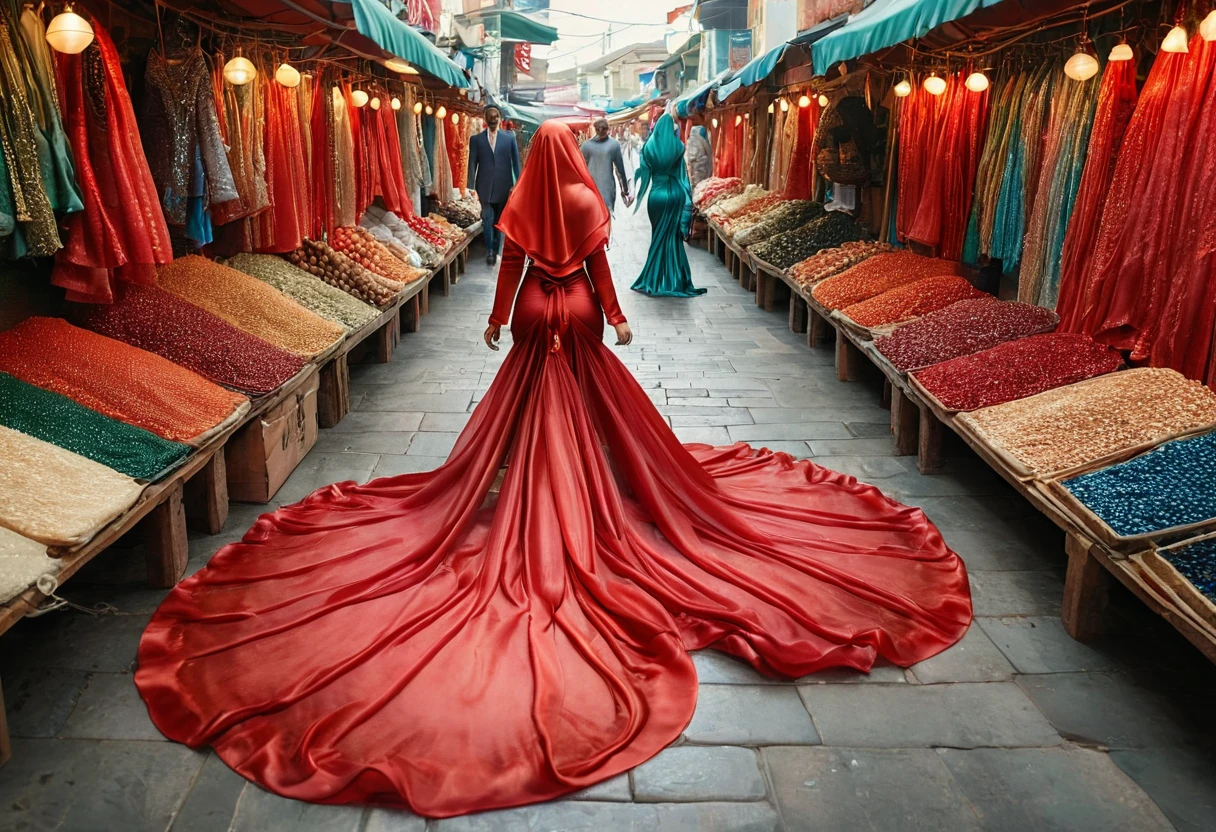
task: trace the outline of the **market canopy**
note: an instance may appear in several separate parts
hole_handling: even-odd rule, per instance
[[[501,40],[523,42],[546,45],[550,45],[559,38],[558,30],[515,11],[498,9],[489,9],[482,11],[475,11],[465,16],[467,20],[486,23],[488,29],[494,30],[493,20],[497,20],[497,32]]]
[[[352,4],[357,31],[375,43],[382,49],[408,62],[423,71],[454,87],[469,87],[469,80],[456,64],[421,34],[404,22],[393,16],[391,12],[377,0],[353,0]]]
[[[675,104],[677,115],[682,118],[688,117],[690,107],[702,107],[709,95],[731,72],[726,70],[715,78],[676,99]]]
[[[812,51],[814,73],[821,76],[836,64],[890,47],[907,40],[922,37],[937,27],[970,14],[978,9],[995,5],[1001,0],[876,0],[873,4],[851,17],[845,25],[825,36],[815,44]]]

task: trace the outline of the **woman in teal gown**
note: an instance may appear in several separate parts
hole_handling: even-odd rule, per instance
[[[642,151],[640,165],[635,177],[640,183],[637,198],[640,205],[649,188],[648,212],[652,226],[652,237],[646,264],[631,288],[650,296],[690,297],[702,294],[707,290],[693,286],[684,241],[691,225],[692,199],[684,158],[684,146],[678,137],[673,119],[665,113],[657,122]]]

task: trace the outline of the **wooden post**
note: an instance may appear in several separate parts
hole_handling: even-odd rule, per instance
[[[321,368],[319,379],[318,402],[318,417],[320,428],[330,428],[339,423],[350,410],[350,385],[348,355],[343,353],[336,356]]]
[[[883,377],[881,405],[884,409],[890,410],[892,406],[893,386],[889,379]]]
[[[762,270],[756,270],[756,306],[770,312],[772,308],[772,303],[768,298],[771,291],[771,283],[776,278]]]
[[[420,299],[420,311],[423,316],[429,315],[429,294],[430,278],[426,278],[426,282],[418,296]]]
[[[399,324],[399,317],[394,315],[373,334],[374,348],[373,363],[381,364],[389,362],[400,337]]]
[[[0,767],[4,766],[11,758],[11,743],[8,729],[2,689],[0,689]]]
[[[448,260],[444,265],[442,269],[442,294],[445,298],[451,294],[451,287],[453,282],[452,277],[452,261]]]
[[[803,333],[807,332],[809,320],[809,308],[806,302],[798,293],[791,290],[791,294],[789,310],[789,327],[791,332],[798,333]]]
[[[918,409],[904,391],[898,388],[893,388],[891,407],[891,423],[895,441],[894,455],[905,456],[917,453],[920,422]]]
[[[816,349],[820,343],[824,340],[825,330],[830,326],[826,320],[817,312],[811,309],[808,304],[809,324],[807,335],[808,346],[812,349]]]
[[[421,295],[417,294],[402,305],[400,314],[402,319],[400,325],[402,333],[417,333],[420,329],[420,319],[422,314],[421,305]]]
[[[189,556],[185,513],[183,505],[183,486],[179,481],[166,491],[164,500],[142,520],[145,536],[145,561],[149,585],[156,588],[169,588],[175,585],[184,574]]]
[[[836,329],[836,366],[838,381],[854,381],[859,377],[860,357],[860,351],[845,335],[842,330]]]
[[[918,469],[921,474],[933,474],[940,473],[943,467],[942,448],[943,433],[942,424],[927,405],[919,407]]]
[[[1066,552],[1068,556],[1068,563],[1062,607],[1062,619],[1064,627],[1071,637],[1079,641],[1085,641],[1107,631],[1109,594],[1112,577],[1091,552],[1092,542],[1074,533],[1066,536]]]
[[[225,452],[222,447],[213,452],[208,462],[184,486],[184,497],[186,518],[202,531],[211,535],[217,534],[224,529],[229,509]]]

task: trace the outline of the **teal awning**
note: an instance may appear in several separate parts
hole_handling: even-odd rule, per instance
[[[521,13],[509,10],[488,9],[471,13],[463,17],[470,21],[487,22],[487,28],[495,30],[494,24],[488,21],[497,17],[497,32],[501,40],[550,45],[560,37],[556,28],[543,24]]]
[[[819,40],[812,48],[813,67],[816,75],[822,75],[833,66],[847,60],[888,48],[908,39],[922,37],[940,25],[963,17],[981,8],[995,5],[1001,0],[876,0],[873,4],[850,18],[845,25]]]
[[[710,92],[718,86],[729,73],[729,69],[702,85],[676,99],[675,104],[677,115],[682,118],[688,117],[690,107],[699,107],[703,105]]]
[[[772,73],[783,56],[789,44],[783,43],[763,54],[753,59],[732,76],[730,83],[738,82],[738,86],[751,86],[764,80]]]
[[[357,31],[374,42],[382,49],[408,62],[417,68],[454,87],[469,87],[469,82],[457,65],[427,39],[404,22],[398,19],[378,0],[353,0],[352,4]]]

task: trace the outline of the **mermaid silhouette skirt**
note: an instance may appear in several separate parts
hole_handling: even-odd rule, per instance
[[[693,297],[707,292],[693,285],[681,228],[687,197],[677,178],[669,175],[658,175],[653,178],[646,209],[652,225],[652,236],[647,258],[641,273],[631,287],[635,291],[652,296]]]
[[[603,316],[585,274],[555,281],[531,271],[514,309],[516,343],[446,463],[435,471],[324,487],[302,502],[262,516],[240,542],[222,548],[207,566],[169,593],[141,640],[136,684],[164,735],[193,747],[210,746],[239,774],[280,795],[320,803],[376,803],[443,817],[546,800],[590,786],[646,761],[678,737],[694,711],[698,682],[688,651],[710,647],[732,654],[769,676],[796,677],[833,666],[868,670],[879,655],[902,666],[923,660],[960,639],[971,618],[965,569],[919,510],[898,505],[869,485],[777,452],[680,444],[627,370],[601,342]],[[508,464],[498,493],[491,489],[504,461]]]

